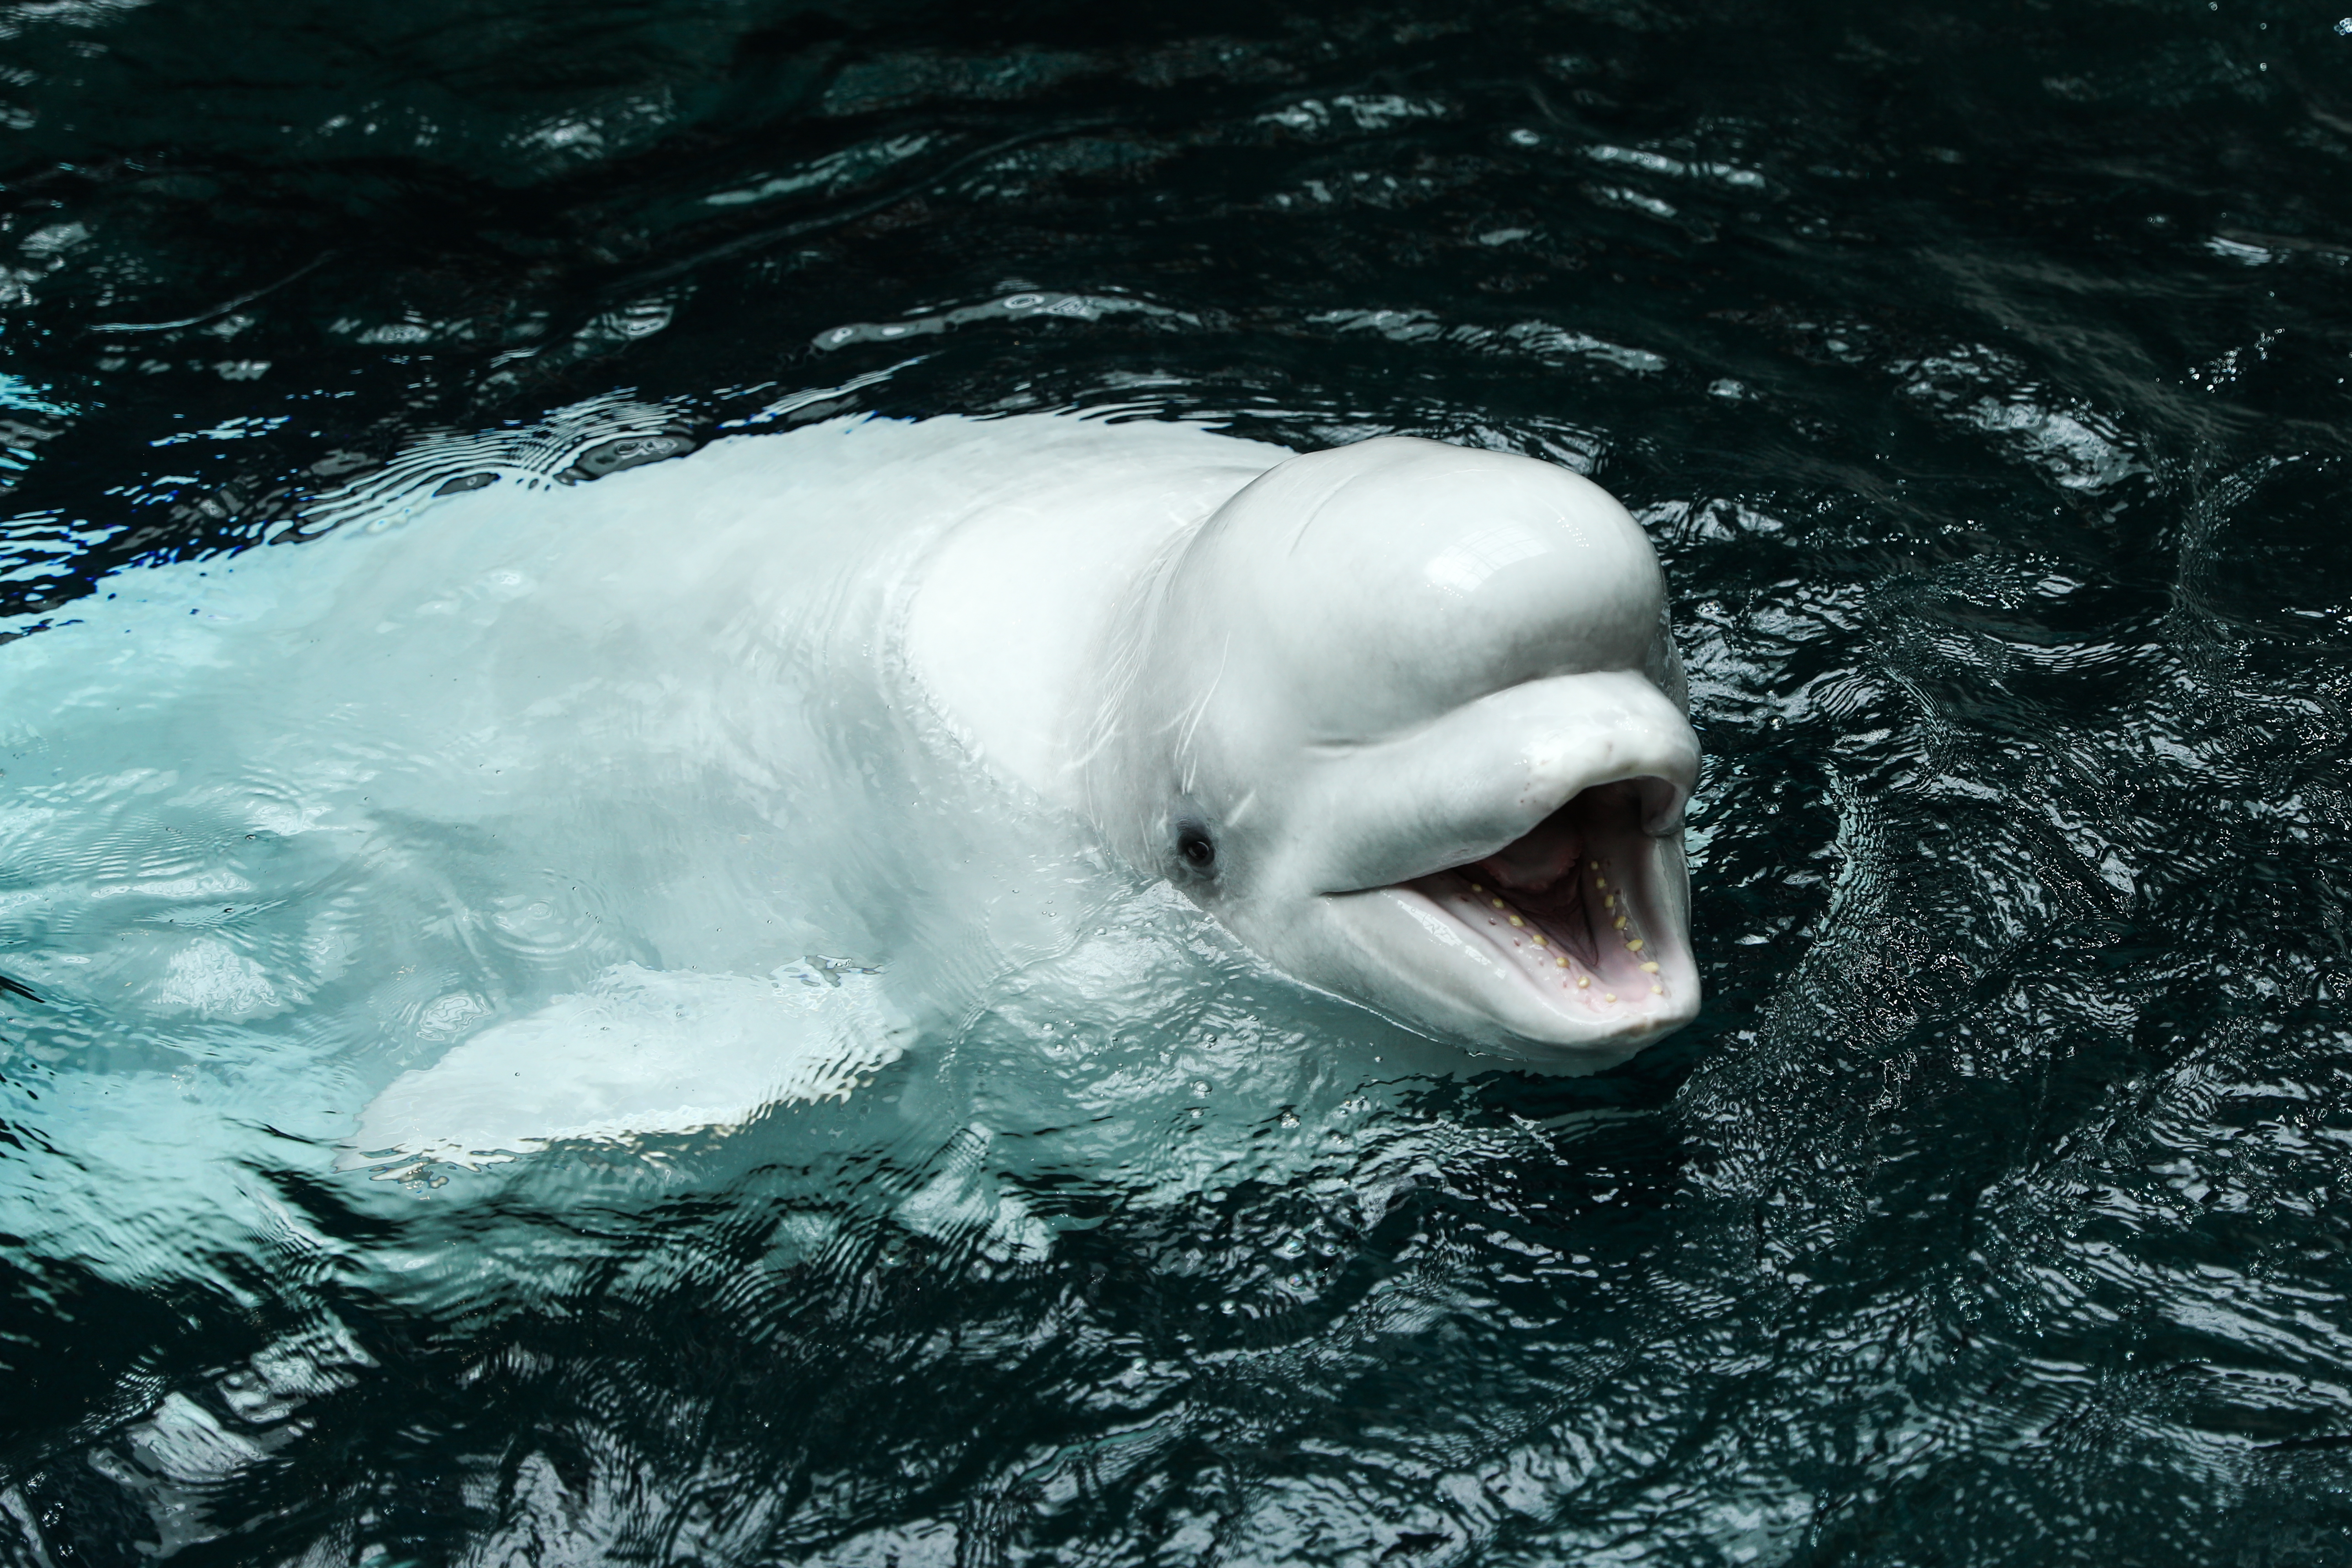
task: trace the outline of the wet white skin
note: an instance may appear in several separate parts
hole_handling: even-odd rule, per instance
[[[1183,426],[1039,417],[829,424],[738,441],[565,492],[495,486],[295,548],[118,572],[64,623],[0,648],[11,778],[0,830],[48,936],[11,968],[41,992],[105,999],[163,1028],[320,1028],[331,1056],[347,1024],[404,1068],[360,1115],[354,1147],[436,1158],[750,1120],[765,1105],[846,1095],[940,1020],[965,1019],[998,979],[1086,941],[1074,912],[1125,896],[1100,850],[1177,887],[1274,968],[1430,1035],[1575,1072],[1612,1064],[1694,1014],[1677,816],[1696,761],[1664,629],[1658,569],[1636,525],[1597,487],[1544,463],[1392,439],[1301,457]],[[1096,963],[1068,1006],[1129,1015],[1182,986],[1199,954],[1139,936],[1132,962]],[[300,1096],[270,1090],[273,1125]]]
[[[1259,476],[1206,516],[1141,531],[1123,550],[1036,512],[978,517],[948,538],[924,573],[907,624],[913,667],[970,745],[1045,796],[1087,816],[1133,865],[1162,873],[1280,969],[1428,1032],[1578,1071],[1607,1067],[1694,1018],[1698,1003],[1679,822],[1699,758],[1665,626],[1661,572],[1639,526],[1600,487],[1554,465],[1401,437],[1286,460]],[[1058,627],[1049,660],[1020,623],[987,613],[1017,582],[1031,616]]]

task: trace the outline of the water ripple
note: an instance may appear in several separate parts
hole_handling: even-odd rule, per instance
[[[931,7],[267,8],[249,16],[81,0],[2,5],[0,235],[0,637],[44,636],[142,562],[207,570],[162,660],[203,657],[256,547],[404,522],[490,485],[564,494],[738,432],[835,418],[1072,408],[1199,422],[1300,447],[1401,432],[1542,455],[1593,475],[1633,506],[1664,558],[1707,767],[1690,821],[1707,1015],[1617,1073],[1575,1082],[1435,1066],[1360,1013],[1283,996],[1227,947],[1141,903],[1055,917],[1056,946],[936,1030],[940,1075],[894,1063],[853,1098],[781,1105],[740,1130],[577,1145],[551,1160],[331,1177],[351,1111],[399,1074],[697,934],[709,901],[785,910],[810,829],[752,810],[717,851],[585,793],[562,822],[446,823],[328,809],[341,768],[430,772],[434,758],[336,726],[205,793],[161,733],[120,758],[71,753],[55,716],[0,700],[0,1377],[20,1418],[0,1465],[0,1560],[35,1562],[1528,1563],[2336,1562],[2346,1530],[2352,1333],[2341,1179],[2351,1127],[2350,561],[2342,546],[2352,121],[2332,16],[2141,4],[1980,15],[1930,5],[1358,6],[1308,22],[1261,6],[1144,17],[1055,5],[976,21]],[[646,900],[562,874],[562,834],[642,821]],[[872,847],[859,871],[960,890],[949,866]],[[810,984],[865,973],[874,954],[808,937]],[[499,603],[500,584],[459,573],[447,602]],[[283,697],[245,686],[220,719]]]

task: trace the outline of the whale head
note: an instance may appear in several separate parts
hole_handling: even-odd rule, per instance
[[[1690,1020],[1699,1006],[1680,823],[1700,758],[1666,629],[1662,571],[1638,524],[1601,488],[1556,465],[1420,440],[1386,437],[1284,461],[1236,493],[1160,564],[1117,660],[1088,792],[1095,815],[1130,862],[1160,873],[1279,969],[1415,1028],[1572,1071],[1601,1070]]]

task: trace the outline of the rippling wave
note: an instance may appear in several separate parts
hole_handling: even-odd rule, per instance
[[[632,961],[604,892],[543,871],[490,890],[421,831],[338,857],[156,805],[133,774],[60,829],[26,716],[1,698],[0,1203],[0,1562],[224,1563],[2337,1563],[2352,1532],[2352,1103],[2347,367],[2352,350],[2352,25],[2290,5],[1369,5],[1319,12],[781,4],[160,6],[1,4],[0,636],[43,635],[127,565],[301,550],[486,486],[582,486],[735,433],[839,417],[1070,409],[1197,420],[1301,448],[1398,431],[1541,455],[1593,475],[1633,507],[1664,556],[1707,761],[1691,831],[1705,1018],[1615,1073],[1570,1082],[1433,1061],[1355,1012],[1270,996],[1245,966],[1122,909],[1178,966],[1078,940],[950,1025],[940,1080],[880,1065],[869,1093],[777,1106],[755,1125],[467,1169],[318,1173],[348,1127],[322,1110],[466,1038],[501,1005],[482,976],[578,976]],[[240,789],[299,819],[304,793],[265,757]],[[817,953],[793,983],[856,985],[859,955]]]

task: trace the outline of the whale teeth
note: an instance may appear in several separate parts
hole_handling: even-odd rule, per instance
[[[1536,904],[1525,905],[1510,887],[1471,878],[1459,870],[1447,893],[1431,890],[1465,925],[1476,926],[1471,912],[1485,915],[1489,942],[1513,949],[1529,967],[1557,969],[1561,990],[1583,993],[1594,1007],[1633,1006],[1644,982],[1652,997],[1665,996],[1662,966],[1647,954],[1648,939],[1635,932],[1633,916],[1641,912],[1631,887],[1611,887],[1608,873],[1599,862],[1580,860],[1553,883],[1535,891]],[[1580,899],[1574,889],[1589,866],[1594,887],[1605,891],[1599,902],[1607,913],[1591,920],[1593,936],[1600,934],[1603,918],[1631,959],[1613,972],[1603,955],[1591,960],[1579,960],[1570,941],[1547,928],[1557,898],[1568,895],[1568,914],[1580,921],[1595,914],[1591,901]],[[1624,991],[1602,989],[1613,978],[1621,985],[1633,982]]]

